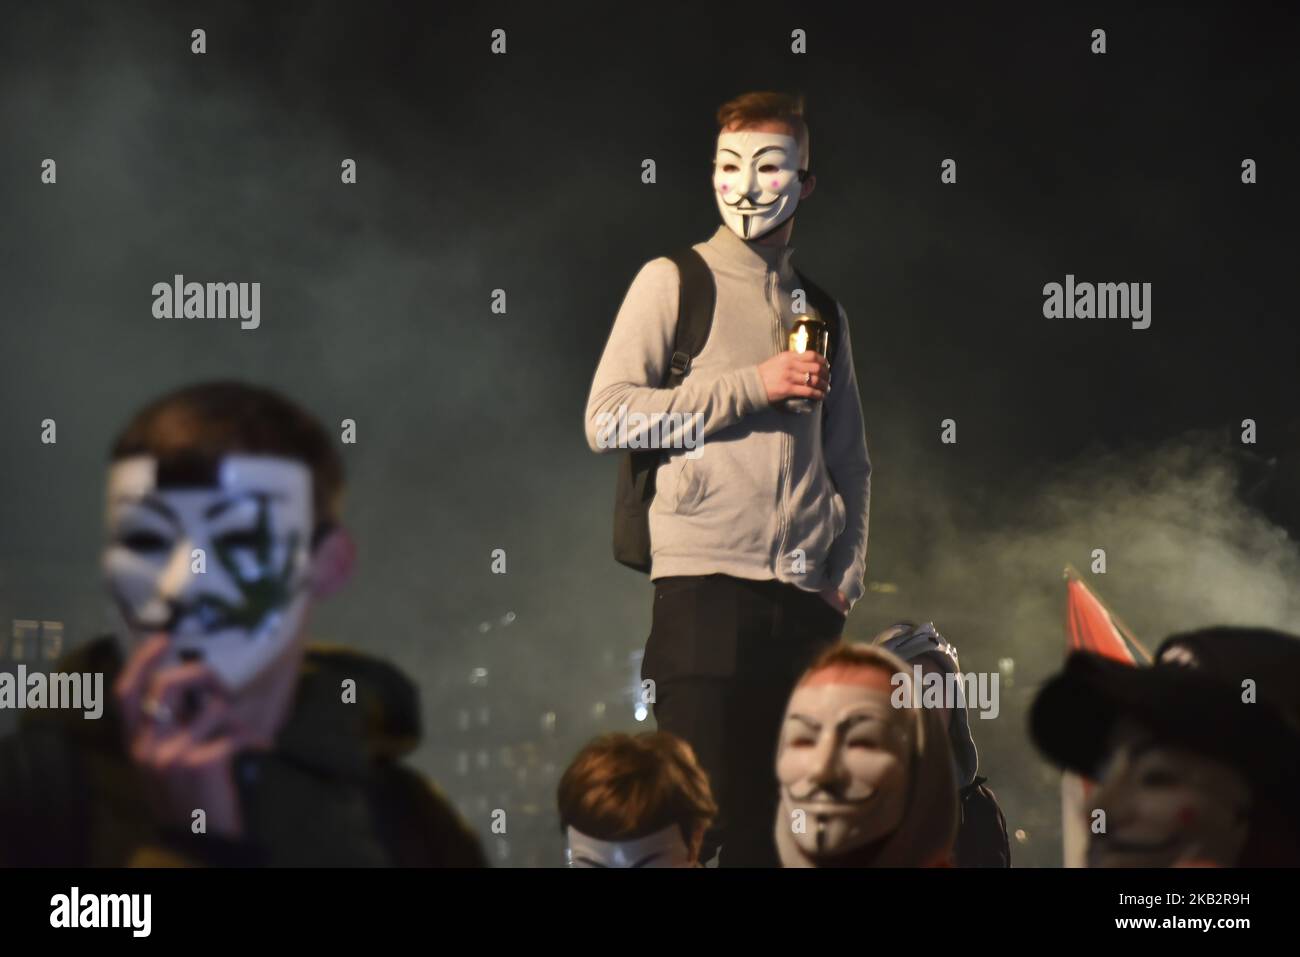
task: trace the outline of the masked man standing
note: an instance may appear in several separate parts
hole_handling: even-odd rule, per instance
[[[483,866],[479,844],[437,790],[399,761],[419,740],[418,691],[394,666],[356,652],[307,644],[312,606],[347,582],[355,549],[339,518],[344,481],[339,455],[322,425],[279,394],[233,381],[186,387],[151,404],[135,417],[115,442],[107,478],[107,542],[103,557],[104,578],[122,623],[122,646],[110,636],[78,647],[54,668],[56,672],[101,673],[115,693],[101,720],[84,720],[81,711],[30,712],[16,735],[0,742],[0,866],[236,866]]]
[[[704,845],[704,859],[721,843],[721,866],[778,866],[771,828],[775,807],[772,755],[790,688],[814,654],[841,634],[846,614],[863,593],[871,474],[845,311],[791,266],[795,209],[815,190],[802,100],[775,93],[747,93],[721,106],[713,172],[714,195],[724,223],[711,238],[674,256],[654,259],[641,268],[624,299],[595,375],[586,412],[588,441],[594,451],[659,446],[645,486],[654,490],[647,510],[648,569],[655,586],[653,617],[641,675],[650,681],[658,726],[689,741],[714,785],[721,817]],[[827,349],[794,347],[803,317],[812,315],[826,331]],[[707,333],[693,341],[683,326],[702,311]]]

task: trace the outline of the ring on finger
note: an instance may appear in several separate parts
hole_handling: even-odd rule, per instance
[[[812,382],[812,376],[811,372],[805,372],[805,385],[810,386]]]

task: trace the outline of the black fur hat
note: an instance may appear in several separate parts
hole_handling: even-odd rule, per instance
[[[1075,651],[1067,660],[1065,668],[1041,689],[1031,708],[1030,729],[1035,745],[1056,765],[1093,777],[1105,756],[1115,719],[1125,715],[1141,722],[1164,741],[1212,757],[1242,771],[1258,797],[1295,814],[1300,805],[1300,637],[1261,628],[1217,627],[1172,636],[1160,645],[1153,665],[1136,667],[1093,654]]]

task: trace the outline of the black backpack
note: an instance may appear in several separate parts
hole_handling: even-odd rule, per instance
[[[662,451],[657,449],[636,449],[625,452],[620,461],[615,500],[613,535],[614,558],[620,563],[644,573],[650,573],[651,553],[648,514],[655,492],[655,475]],[[689,247],[670,256],[678,268],[680,280],[677,319],[671,363],[661,387],[674,388],[680,385],[689,371],[691,360],[701,352],[710,334],[716,298],[716,289],[712,272],[696,249]],[[807,306],[826,323],[830,334],[830,355],[834,357],[839,333],[838,310],[834,299],[796,270],[796,276],[804,292]]]
[[[1004,814],[993,792],[985,786],[986,778],[977,777],[959,792],[959,828],[954,847],[954,860],[956,867],[1011,867],[1009,843]]]

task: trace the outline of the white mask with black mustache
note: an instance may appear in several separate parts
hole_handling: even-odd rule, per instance
[[[791,695],[781,733],[776,768],[780,789],[780,804],[776,823],[778,848],[784,866],[816,866],[891,834],[900,824],[905,813],[909,775],[910,734],[906,711],[892,707],[889,693],[860,683],[803,683]]]
[[[802,188],[801,171],[803,167],[798,141],[792,136],[769,132],[724,130],[719,134],[714,164],[713,183],[718,206],[725,224],[741,238],[747,241],[757,239],[777,227],[794,214]]]

